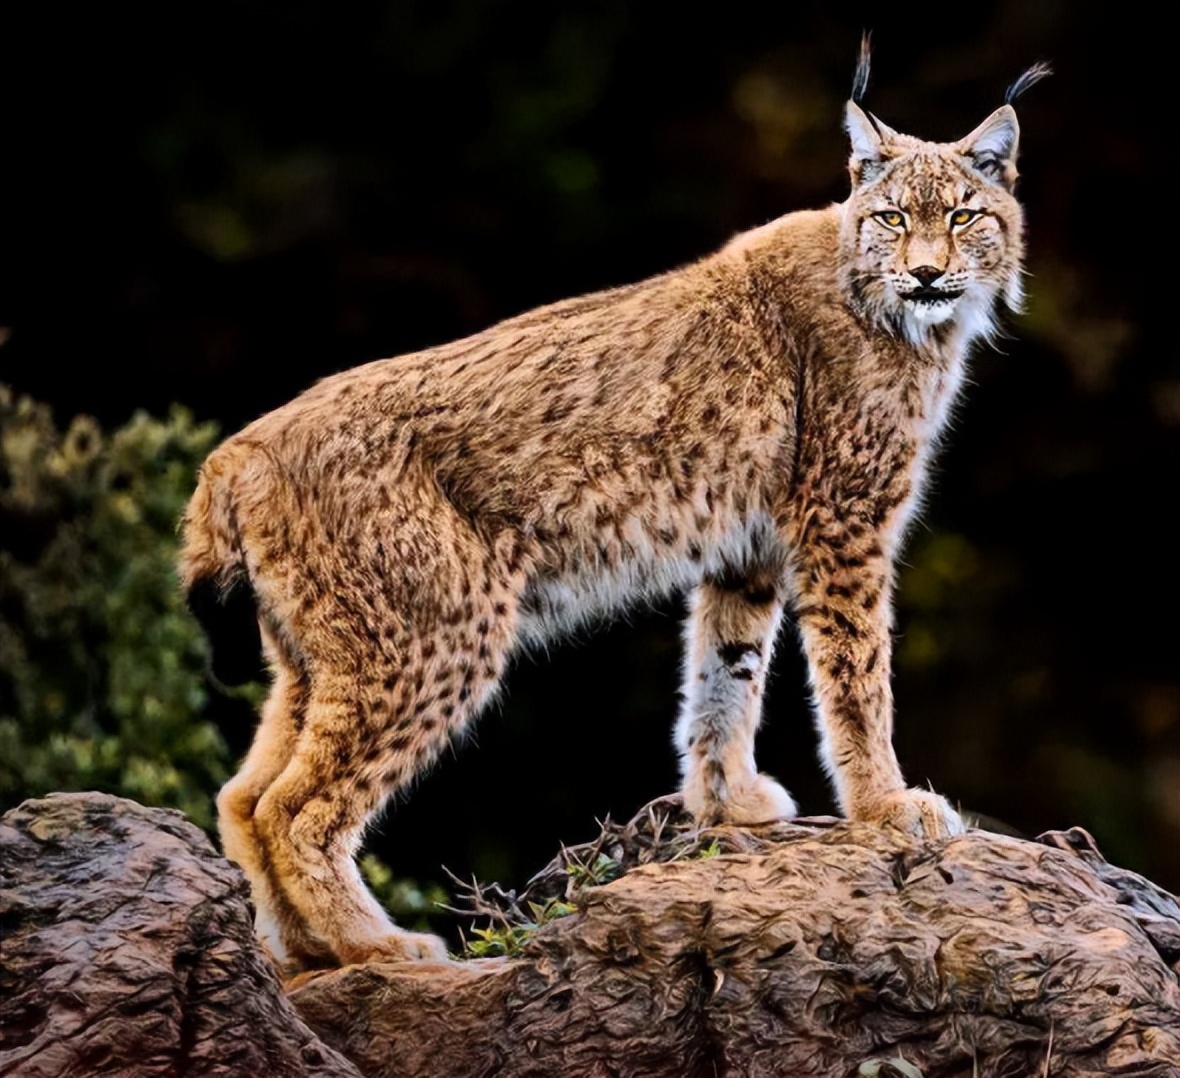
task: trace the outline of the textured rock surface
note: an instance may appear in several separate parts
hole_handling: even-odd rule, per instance
[[[594,887],[564,859],[539,876],[532,897],[573,897],[579,910],[546,924],[513,959],[353,967],[301,978],[287,997],[254,945],[242,878],[177,814],[97,795],[59,795],[24,805],[2,818],[0,1075],[144,1074],[327,1075],[857,1075],[865,1063],[902,1056],[927,1076],[1100,1075],[1176,1076],[1180,1057],[1180,912],[1173,897],[1102,860],[1083,831],[1055,833],[1036,843],[978,832],[929,846],[893,832],[831,821],[697,833],[669,806],[607,830],[581,863],[606,862],[621,877]]]
[[[26,802],[0,819],[0,1074],[50,1078],[107,1074],[150,1075],[357,1076],[356,1068],[320,1043],[299,1019],[254,940],[247,888],[239,871],[217,855],[205,835],[175,811],[144,808],[130,801],[99,794],[70,794]]]
[[[1084,831],[1056,833],[1037,843],[978,832],[930,846],[896,833],[834,821],[825,825],[780,824],[755,830],[719,828],[695,837],[657,818],[658,842],[642,841],[653,820],[641,816],[589,852],[606,852],[628,871],[612,883],[581,892],[580,914],[552,922],[527,944],[520,960],[448,976],[444,969],[417,976],[403,967],[348,969],[321,976],[296,989],[292,997],[311,1027],[370,1074],[855,1075],[863,1063],[903,1056],[927,1076],[1177,1074],[1180,1057],[1180,912],[1173,897],[1135,875],[1104,863]],[[679,860],[637,864],[671,848]]]

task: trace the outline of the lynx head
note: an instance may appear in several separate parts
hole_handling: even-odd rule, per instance
[[[1050,71],[1046,64],[1032,67],[1007,91],[1006,102],[965,137],[954,143],[933,143],[895,131],[858,105],[868,79],[868,48],[865,40],[845,121],[851,144],[852,194],[845,204],[841,238],[844,280],[855,308],[878,325],[916,343],[943,336],[955,326],[964,340],[993,333],[995,312],[1001,303],[1018,310],[1022,298],[1023,212],[1013,193],[1019,129],[1011,101]]]

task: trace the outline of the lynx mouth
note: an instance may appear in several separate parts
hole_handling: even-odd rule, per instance
[[[962,296],[963,290],[943,290],[931,288],[920,288],[903,294],[903,300],[920,304],[927,304],[950,303]]]

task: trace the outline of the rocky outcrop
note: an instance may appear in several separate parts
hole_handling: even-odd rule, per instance
[[[979,831],[930,845],[898,833],[831,820],[695,832],[671,802],[655,803],[625,826],[608,825],[595,844],[565,853],[529,886],[535,909],[558,899],[575,909],[542,925],[513,956],[451,963],[374,964],[305,975],[284,987],[253,942],[247,893],[237,871],[176,813],[84,793],[27,802],[2,819],[0,1074],[7,1075],[710,1075],[861,1075],[920,1072],[923,1076],[1121,1074],[1175,1076],[1180,1055],[1180,914],[1175,899],[1140,877],[1105,863],[1083,831],[1056,833],[1034,843]],[[528,904],[519,896],[497,892],[506,924]]]

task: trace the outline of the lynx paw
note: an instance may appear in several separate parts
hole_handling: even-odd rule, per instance
[[[442,939],[432,934],[398,930],[379,939],[342,948],[337,956],[343,965],[383,962],[395,962],[425,960],[432,961],[449,961],[446,946]]]
[[[701,824],[709,825],[719,822],[742,824],[753,824],[793,818],[798,815],[798,809],[792,797],[778,782],[765,775],[757,774],[744,786],[731,785],[727,788],[723,801],[709,797],[703,792],[686,788],[684,792],[685,806]]]
[[[792,797],[782,785],[768,776],[759,774],[749,786],[732,790],[725,808],[725,819],[735,823],[752,824],[792,818],[798,815],[798,808]]]
[[[966,827],[960,816],[943,797],[928,790],[916,789],[901,789],[888,794],[876,800],[864,811],[855,813],[855,818],[880,825],[895,827],[907,833],[928,839],[941,839],[964,833]]]

